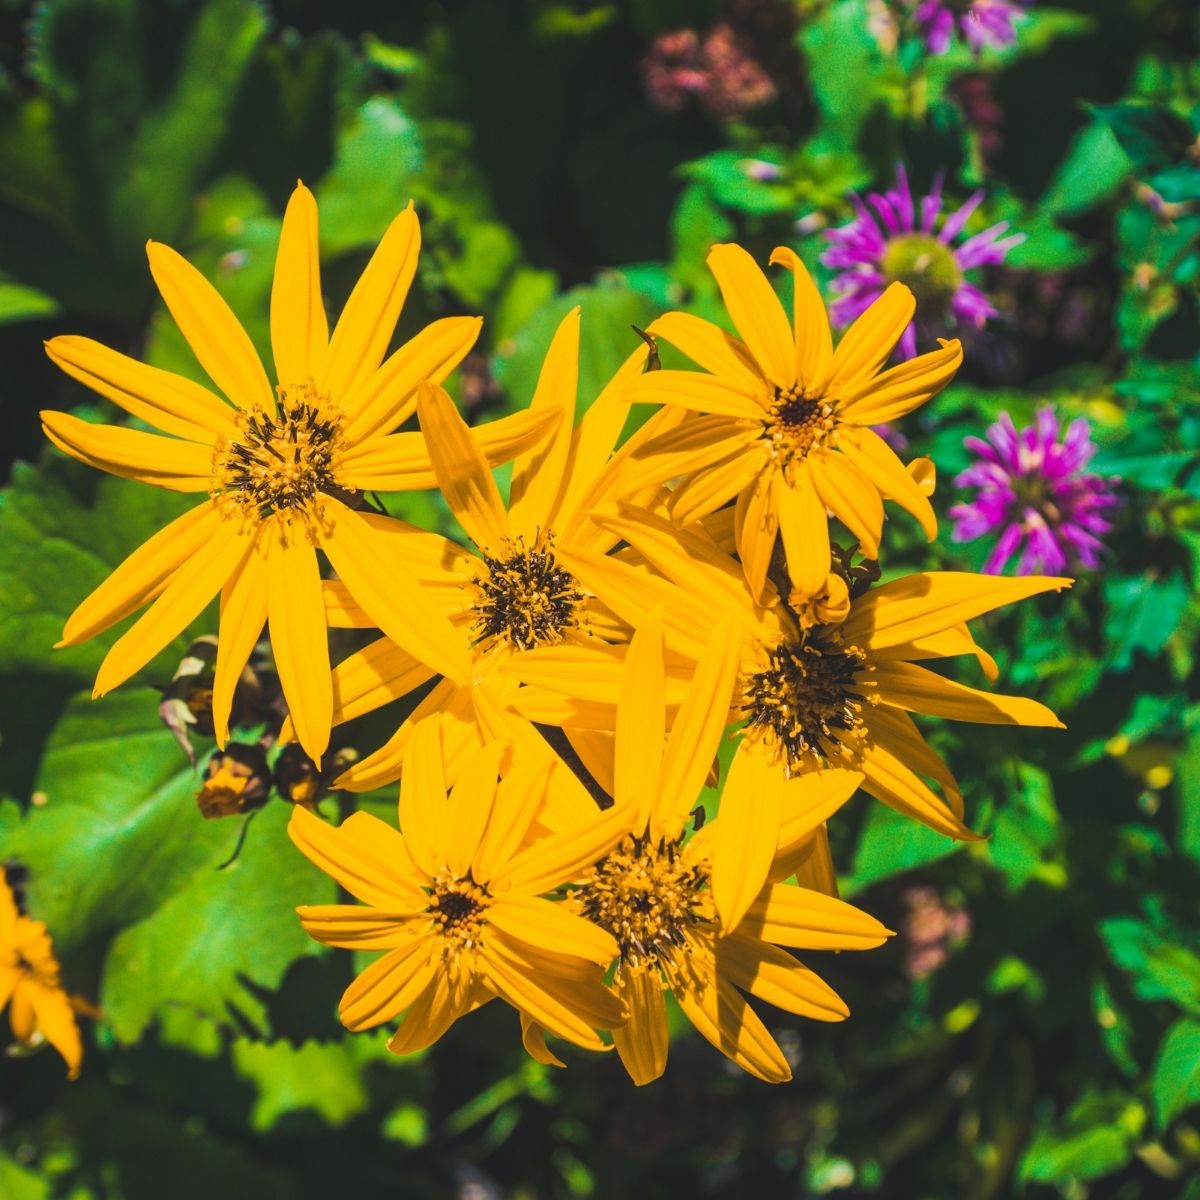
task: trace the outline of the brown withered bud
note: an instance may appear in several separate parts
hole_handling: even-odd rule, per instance
[[[328,792],[330,783],[357,758],[357,753],[348,747],[339,750],[327,759],[324,768],[320,769],[297,743],[288,743],[282,750],[275,762],[273,782],[281,797],[289,802],[311,808]]]
[[[271,772],[263,749],[257,745],[230,742],[224,750],[215,752],[206,765],[204,782],[196,796],[196,803],[205,819],[214,819],[253,811],[263,806],[269,797],[271,782]]]
[[[190,730],[206,737],[213,734],[212,707],[213,668],[216,655],[216,638],[207,635],[192,643],[164,691],[159,706],[159,717],[173,735],[194,767],[195,753],[188,735]]]
[[[851,599],[856,599],[865,594],[875,582],[881,578],[881,570],[876,560],[864,558],[858,565],[853,565],[853,559],[858,550],[857,544],[847,549],[834,543],[831,547],[831,572],[845,580]]]

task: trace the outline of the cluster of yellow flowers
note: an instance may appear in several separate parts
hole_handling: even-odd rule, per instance
[[[858,789],[953,838],[970,838],[956,781],[909,714],[991,723],[1058,725],[1039,703],[964,687],[918,662],[972,655],[990,679],[997,673],[965,622],[998,606],[1066,585],[1067,580],[924,572],[877,583],[885,499],[904,507],[935,537],[930,463],[903,464],[870,426],[900,418],[946,386],[962,360],[959,343],[884,369],[915,308],[911,291],[895,283],[834,347],[825,307],[802,262],[788,249],[771,256],[794,277],[792,320],[752,256],[736,245],[715,245],[708,260],[739,338],[687,313],[666,313],[649,328],[703,370],[664,370],[642,345],[576,421],[580,313],[559,325],[526,411],[469,428],[442,385],[478,337],[479,319],[440,319],[384,357],[417,265],[420,225],[411,207],[394,220],[329,334],[320,288],[316,203],[299,185],[284,218],[269,312],[276,386],[229,308],[202,275],[166,246],[149,245],[150,268],[164,300],[217,392],[79,337],[54,338],[47,351],[64,370],[167,436],[44,412],[45,432],[60,449],[103,470],[205,499],[134,552],[68,619],[62,644],[75,644],[146,608],[106,655],[95,685],[97,697],[131,677],[221,594],[212,719],[224,746],[235,683],[266,624],[290,716],[283,732],[319,762],[334,726],[432,684],[389,742],[342,773],[335,786],[359,792],[399,782],[399,829],[360,811],[336,827],[299,805],[289,824],[294,843],[361,903],[301,908],[310,935],[334,947],[386,951],[347,989],[339,1012],[352,1031],[401,1020],[388,1046],[404,1054],[433,1043],[460,1017],[498,996],[519,1011],[525,1048],[541,1062],[558,1063],[545,1035],[598,1051],[613,1046],[637,1084],[662,1075],[668,1053],[667,990],[703,1036],[747,1071],[770,1082],[789,1079],[789,1064],[745,994],[795,1014],[831,1022],[849,1015],[840,996],[788,951],[874,948],[890,934],[877,919],[838,899],[825,823]],[[368,492],[438,488],[467,535],[462,544],[374,511]],[[379,638],[331,668],[327,627],[377,629]],[[721,742],[737,740],[715,820],[701,821]],[[858,539],[865,565],[829,541],[830,512]],[[655,406],[648,420],[620,442],[634,404]],[[507,505],[491,469],[513,463]]]

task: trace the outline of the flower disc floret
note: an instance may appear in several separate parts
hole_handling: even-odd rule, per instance
[[[881,269],[887,283],[901,282],[912,291],[917,301],[918,311],[928,318],[943,318],[949,315],[953,300],[964,283],[964,275],[952,249],[937,237],[926,233],[914,233],[893,238],[884,249],[881,259]]]
[[[783,460],[784,467],[794,461],[802,460],[815,450],[835,444],[838,425],[837,402],[825,396],[811,395],[801,386],[794,385],[787,388],[776,387],[768,408],[768,417],[764,425],[764,436],[771,441],[773,454]]]
[[[538,535],[530,547],[520,536],[505,539],[501,556],[481,554],[485,570],[476,577],[479,598],[475,606],[476,617],[475,632],[480,640],[501,639],[519,650],[561,642],[565,631],[580,624],[585,596],[574,576],[556,561],[552,535]]]
[[[647,833],[626,836],[608,856],[597,864],[574,898],[580,914],[611,933],[620,947],[622,966],[666,966],[677,951],[686,949],[685,932],[713,921],[714,911],[709,890],[710,867],[704,860],[694,861],[683,854],[679,839],[653,838]]]
[[[751,676],[744,695],[744,712],[751,726],[768,732],[790,771],[824,768],[835,755],[834,745],[863,737],[864,707],[875,702],[870,675],[873,670],[863,649],[843,643],[836,628],[818,627],[768,651],[768,666]]]
[[[456,878],[448,875],[436,881],[428,910],[445,942],[443,953],[448,955],[456,949],[469,950],[479,945],[486,925],[486,912],[491,902],[491,896],[487,889],[477,883],[469,876]]]
[[[247,515],[265,519],[277,513],[308,518],[319,516],[319,495],[342,491],[336,477],[336,459],[344,446],[340,413],[321,395],[310,378],[302,387],[280,387],[277,413],[239,410],[235,419],[240,435],[237,440],[221,438],[215,445],[212,492],[217,501],[224,499]]]

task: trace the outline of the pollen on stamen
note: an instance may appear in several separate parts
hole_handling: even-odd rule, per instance
[[[871,675],[873,668],[860,648],[843,645],[838,629],[821,625],[769,651],[768,666],[751,676],[743,697],[743,713],[750,727],[765,733],[790,772],[821,768],[853,749],[864,733],[864,710],[878,701]]]
[[[477,592],[475,631],[478,640],[502,639],[519,650],[560,643],[567,629],[582,626],[585,596],[576,578],[558,563],[554,554],[552,533],[539,534],[531,547],[520,537],[507,539],[500,556],[482,555],[485,569],[474,579]]]
[[[236,419],[241,434],[235,439],[222,439],[215,444],[211,493],[227,512],[264,520],[279,513],[288,523],[296,517],[306,523],[319,516],[321,495],[343,491],[336,478],[337,459],[344,445],[340,414],[309,380],[299,387],[280,387],[277,412],[239,410]]]
[[[468,877],[452,877],[448,875],[435,881],[428,910],[444,941],[443,952],[446,957],[454,957],[458,952],[475,948],[480,944],[486,924],[486,911],[491,902],[491,896],[487,889]]]
[[[649,835],[628,836],[593,869],[583,884],[571,894],[571,902],[580,914],[611,933],[620,948],[621,964],[632,968],[678,966],[687,947],[685,932],[713,924],[715,913],[709,890],[709,870],[706,862],[685,860],[678,840],[652,839]]]
[[[769,414],[765,422],[763,436],[770,441],[772,454],[787,464],[803,460],[812,451],[834,443],[838,424],[836,403],[825,397],[811,396],[800,386],[787,388],[776,387],[768,406]]]

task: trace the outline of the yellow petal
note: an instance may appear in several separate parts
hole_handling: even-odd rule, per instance
[[[1031,576],[1013,578],[958,572],[925,572],[905,576],[875,588],[855,603],[843,628],[847,641],[879,649],[937,634],[996,608],[1037,594],[1070,586],[1071,580],[1063,578]]]
[[[876,738],[862,748],[859,764],[864,774],[863,790],[902,814],[912,818],[955,840],[976,841],[981,840],[967,828],[946,802],[942,799],[890,748]]]
[[[442,964],[435,952],[436,940],[433,934],[427,932],[423,937],[415,938],[406,946],[393,950],[367,967],[348,987],[339,1003],[339,1015],[344,1025],[353,1032],[375,1027],[392,1019],[411,1005],[426,988]]]
[[[883,703],[910,711],[947,719],[989,724],[1003,724],[1065,728],[1052,711],[1036,701],[1020,697],[984,692],[959,684],[924,668],[905,662],[877,663],[873,677]]]
[[[220,514],[210,502],[203,502],[167,525],[132,553],[92,592],[78,606],[67,620],[59,646],[77,644],[108,628],[140,607],[161,590],[167,580],[202,547],[208,544],[223,522]]]
[[[714,823],[712,838],[712,892],[723,933],[736,928],[766,882],[779,840],[783,811],[784,775],[777,765],[766,762],[761,755],[746,752],[744,742],[734,759],[721,796],[719,817]]]
[[[744,422],[708,415],[691,418],[640,445],[624,459],[616,491],[623,496],[676,477],[687,475],[728,457],[758,439],[759,429]]]
[[[467,355],[478,338],[482,325],[482,318],[460,316],[440,319],[425,327],[386,359],[376,372],[365,378],[354,394],[345,425],[345,436],[351,444],[367,442],[398,427],[415,411],[417,386],[421,381],[442,384]]]
[[[468,535],[484,553],[503,557],[502,546],[509,533],[509,521],[495,481],[482,454],[448,394],[440,387],[421,385],[418,389],[418,412],[430,459],[437,477],[438,485],[451,509]]]
[[[862,382],[873,377],[890,355],[912,318],[916,305],[912,292],[903,283],[893,282],[885,291],[849,328],[838,345],[832,360],[828,379],[820,389],[823,395],[839,397]]]
[[[347,629],[351,628],[374,629],[375,627],[370,617],[353,598],[348,588],[339,580],[323,580],[322,588],[326,623],[331,628]]]
[[[295,805],[289,821],[288,834],[299,850],[321,870],[363,903],[385,911],[403,911],[428,903],[420,884],[427,881],[418,871],[404,838],[397,830],[375,817],[363,812],[354,813],[339,826],[331,826],[302,806]]]
[[[496,790],[491,819],[486,823],[470,866],[472,876],[479,884],[488,885],[493,876],[520,848],[545,796],[549,775],[556,765],[555,756],[548,754],[541,759],[524,756],[516,759]]]
[[[844,455],[831,451],[811,456],[812,476],[820,502],[838,517],[856,537],[865,557],[877,558],[884,514],[878,489],[870,477]]]
[[[492,815],[502,757],[511,752],[511,746],[501,742],[491,742],[468,758],[457,778],[445,812],[447,863],[456,876],[465,876],[469,871]]]
[[[300,906],[296,910],[304,929],[311,937],[327,945],[358,950],[392,949],[412,943],[420,930],[428,931],[430,924],[426,903],[416,903],[403,910],[385,910],[357,905],[326,905]]]
[[[939,339],[940,349],[908,360],[877,376],[867,378],[845,391],[838,411],[841,421],[864,426],[894,421],[923,404],[943,389],[953,378],[961,365],[963,355],[960,341]]]
[[[232,408],[199,384],[178,375],[137,361],[88,338],[77,336],[60,336],[47,341],[45,348],[50,359],[66,373],[134,415],[168,433],[196,442],[209,442],[215,437],[236,435]]]
[[[788,953],[753,936],[736,933],[717,941],[715,950],[718,972],[740,988],[784,1011],[815,1020],[840,1021],[849,1016],[849,1009],[837,993],[816,974]]]
[[[491,994],[478,987],[454,987],[446,972],[434,969],[424,989],[412,1002],[399,1027],[387,1044],[390,1052],[399,1055],[413,1054],[435,1043],[460,1017],[491,998]]]
[[[962,624],[918,639],[883,648],[873,649],[872,659],[877,662],[900,660],[913,660],[970,655],[975,657],[986,677],[993,682],[999,677],[999,669],[994,659],[974,641],[966,624]]]
[[[879,921],[846,902],[807,889],[776,882],[768,886],[746,913],[740,932],[778,945],[809,949],[869,949],[881,944],[891,934]]]
[[[288,202],[283,219],[275,266],[270,305],[271,340],[278,382],[283,385],[300,385],[321,371],[328,342],[328,325],[322,297],[319,264],[317,204],[310,191],[299,181]]]
[[[899,503],[919,520],[930,541],[937,535],[937,520],[927,495],[914,481],[902,463],[883,439],[871,430],[847,425],[839,431],[839,449],[869,477],[881,494]]]
[[[767,461],[767,453],[760,442],[746,448],[737,450],[727,458],[700,470],[681,483],[672,494],[667,507],[673,521],[680,526],[686,526],[703,518],[751,486]]]
[[[707,258],[708,265],[716,279],[730,317],[765,377],[781,388],[788,388],[796,382],[796,349],[793,335],[782,306],[768,279],[749,253],[739,245],[727,243],[713,246]]]
[[[821,825],[804,841],[800,843],[789,853],[780,855],[773,866],[770,878],[771,882],[780,882],[794,875],[798,886],[819,892],[834,897],[838,897],[838,886],[835,868],[832,859],[827,826]]]
[[[574,915],[558,904],[537,897],[520,895],[501,895],[496,898],[488,910],[489,922],[509,936],[548,953],[584,958],[606,968],[618,954],[618,946],[611,934],[579,916]]]
[[[738,497],[734,515],[735,538],[743,568],[745,580],[755,602],[759,604],[770,603],[775,590],[767,576],[777,539],[779,524],[778,514],[772,503],[772,483],[774,472],[765,468],[760,470],[751,483],[743,488]]]
[[[580,311],[576,306],[562,319],[547,350],[530,406],[531,412],[555,411],[559,418],[544,441],[520,454],[514,459],[508,514],[514,531],[530,539],[545,528],[564,481],[564,472],[570,448],[575,414],[579,357]]]
[[[743,631],[733,614],[727,614],[718,621],[697,664],[692,684],[673,725],[663,758],[659,796],[654,811],[652,830],[667,837],[676,836],[695,805],[726,726],[741,658]]]
[[[263,533],[268,542],[268,616],[272,649],[285,701],[300,744],[318,766],[328,745],[332,719],[332,695],[328,647],[320,575],[314,546],[298,531],[267,528]]]
[[[481,967],[489,985],[503,998],[519,1010],[527,1014],[541,1026],[567,1041],[591,1049],[601,1049],[603,1044],[592,1028],[552,992],[549,979],[535,981],[518,970],[502,951],[498,940],[485,943],[480,950]]]
[[[662,642],[662,612],[657,607],[634,635],[628,648],[621,677],[617,711],[614,774],[614,795],[619,802],[632,806],[637,814],[633,822],[635,829],[644,827],[658,792],[666,724],[665,687]]]
[[[523,1046],[532,1059],[544,1065],[565,1068],[566,1064],[549,1050],[545,1037],[545,1031],[525,1013],[520,1013]]]
[[[245,554],[250,541],[228,522],[214,530],[212,538],[177,569],[168,585],[140,618],[111,648],[99,668],[93,692],[94,697],[102,696],[126,680],[154,657],[195,619],[219,590]]]
[[[20,987],[32,1007],[38,1030],[63,1058],[68,1068],[68,1079],[75,1079],[79,1076],[83,1055],[82,1040],[70,1001],[62,988],[45,986],[35,981],[26,980]]]
[[[709,943],[700,951],[698,941],[692,954],[688,956],[691,969],[701,974],[703,982],[700,987],[692,988],[670,971],[674,994],[680,1006],[697,1031],[717,1049],[751,1074],[767,1082],[780,1083],[791,1079],[791,1071],[783,1054],[761,1020],[732,984],[718,976]]]
[[[861,772],[840,768],[829,768],[789,778],[784,785],[779,838],[779,855],[786,855],[807,838],[851,797],[864,780]]]
[[[244,557],[227,580],[221,592],[219,634],[211,702],[214,737],[219,747],[224,747],[229,731],[229,718],[235,691],[245,666],[263,630],[268,614],[268,550],[266,539],[261,536],[253,540]]]
[[[324,523],[320,543],[335,570],[378,628],[408,652],[451,678],[463,680],[471,674],[471,659],[465,635],[457,632],[419,583],[413,581],[405,566],[388,553],[389,541],[356,513],[328,496],[323,505]]]
[[[826,309],[814,281],[800,258],[789,247],[776,247],[769,260],[772,265],[782,265],[793,272],[793,324],[797,382],[806,389],[811,389],[826,377],[832,357],[832,336]]]
[[[772,474],[772,491],[786,557],[789,578],[794,588],[806,596],[816,594],[824,585],[829,571],[831,554],[826,510],[818,495],[813,479],[813,470],[804,462],[793,474],[790,484],[779,471]]]
[[[43,411],[41,415],[44,433],[59,449],[91,466],[115,475],[178,492],[207,492],[211,486],[212,468],[212,446],[116,426],[92,424],[66,413]]]
[[[334,723],[339,724],[405,696],[428,680],[436,672],[384,636],[373,642],[336,666],[333,671]]]
[[[164,302],[200,364],[215,384],[238,408],[274,411],[275,405],[272,389],[254,346],[233,312],[208,280],[194,267],[167,245],[151,241],[146,245],[150,269]]]
[[[935,750],[928,745],[909,713],[882,703],[870,710],[867,719],[868,737],[902,761],[914,772],[934,781],[942,788],[946,802],[954,817],[961,821],[964,814],[964,803],[960,787],[949,767]],[[973,834],[970,840],[977,840]]]
[[[323,370],[317,378],[319,390],[329,395],[335,403],[345,406],[350,417],[358,415],[348,407],[354,402],[356,387],[375,373],[384,356],[416,270],[421,240],[418,220],[411,204],[393,220],[349,297],[333,332]]]
[[[433,878],[448,864],[448,813],[440,718],[435,715],[418,721],[413,725],[405,752],[399,802],[401,830],[413,859],[421,870]]]
[[[656,319],[648,328],[649,333],[663,338],[712,375],[724,378],[733,383],[738,391],[748,395],[760,395],[763,389],[762,373],[746,345],[712,323],[687,313],[669,312]]]
[[[672,405],[697,413],[743,421],[761,422],[766,414],[758,391],[741,390],[735,382],[722,377],[695,372],[674,370],[657,370],[643,375],[629,385],[628,394],[631,403]]]
[[[669,1030],[662,982],[658,968],[622,966],[616,980],[616,990],[630,1012],[629,1019],[625,1024],[612,1031],[614,1043],[620,1058],[635,1085],[641,1086],[660,1078],[666,1067],[669,1043]]]

